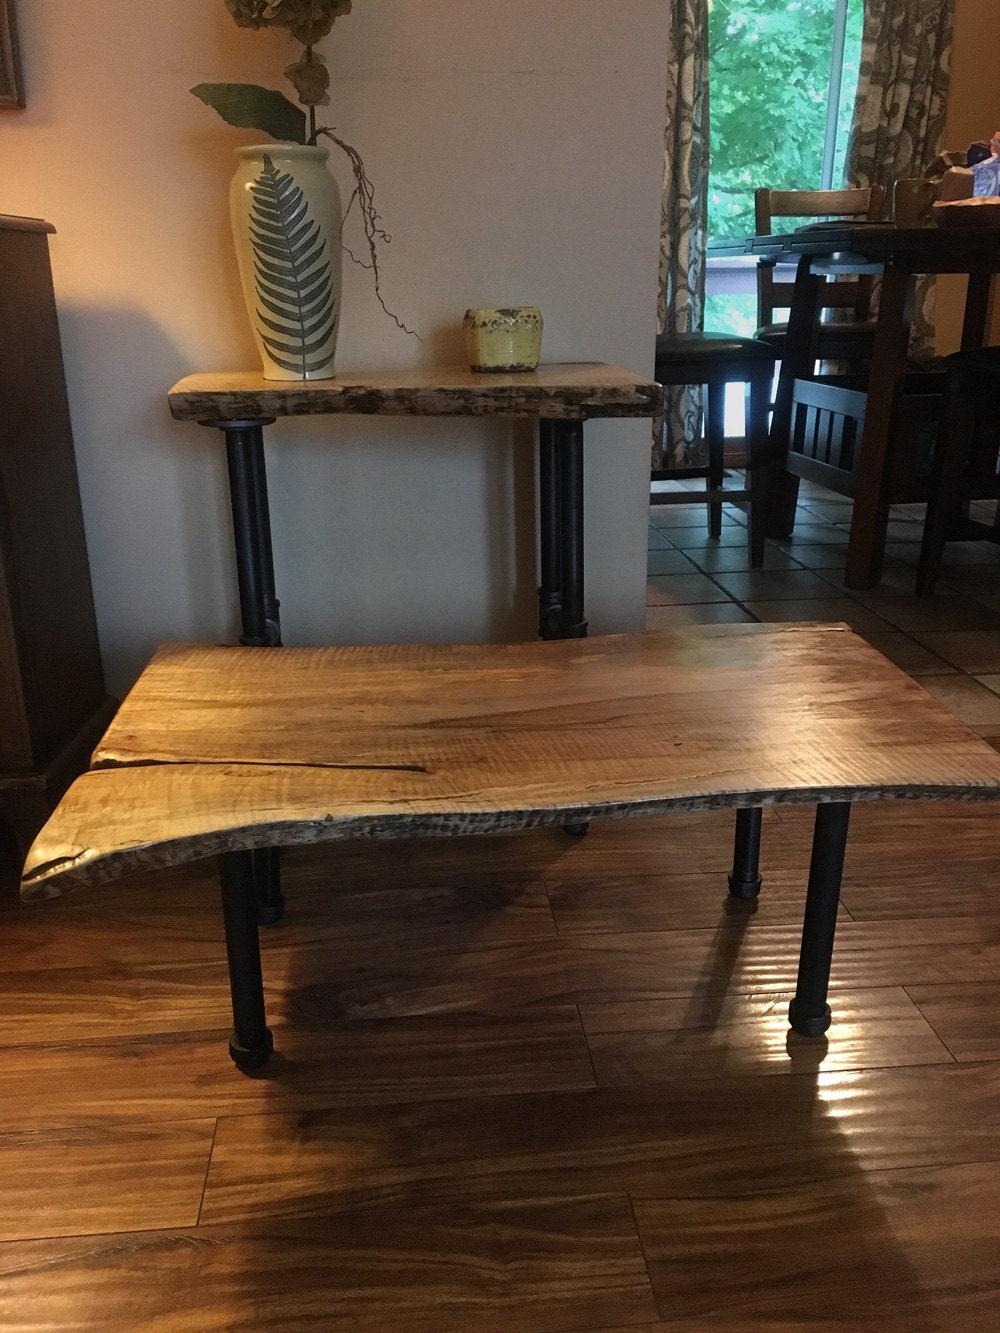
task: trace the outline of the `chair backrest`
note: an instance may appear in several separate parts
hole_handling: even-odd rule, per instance
[[[828,191],[820,190],[803,191],[759,189],[755,192],[755,228],[758,235],[772,234],[772,218],[817,219],[855,218],[879,222],[883,215],[886,193],[884,187],[877,185],[869,187]],[[872,281],[870,276],[824,284],[823,304],[825,308],[851,308],[858,319],[868,318]],[[758,328],[774,323],[774,310],[790,308],[793,282],[775,281],[773,264],[758,264]]]

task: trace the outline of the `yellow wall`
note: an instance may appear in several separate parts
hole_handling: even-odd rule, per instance
[[[952,57],[947,128],[945,144],[948,149],[965,149],[974,140],[988,138],[994,129],[1000,128],[1000,30],[996,0],[956,0],[955,38]],[[957,349],[960,339],[964,280],[946,277],[939,279],[937,305],[938,350],[944,354]],[[1000,303],[995,302],[992,341],[1000,344]]]
[[[28,109],[0,114],[0,212],[46,217],[58,228],[51,249],[103,653],[113,689],[127,686],[155,644],[164,638],[232,639],[237,622],[220,434],[169,419],[165,391],[186,372],[246,367],[255,362],[227,227],[227,192],[236,146],[256,136],[229,128],[187,91],[199,81],[240,80],[277,85],[295,49],[287,35],[236,28],[220,0],[17,0]],[[460,323],[468,305],[538,304],[545,314],[544,359],[611,361],[650,375],[655,321],[667,8],[661,0],[503,0],[357,0],[322,45],[333,74],[331,117],[341,136],[363,150],[392,243],[385,255],[385,296],[424,341],[401,334],[377,308],[368,275],[347,264],[338,364],[348,370],[461,360]],[[272,430],[270,459],[279,594],[289,643],[503,639],[532,634],[535,599],[532,450],[526,426],[507,423],[341,419],[331,431],[314,422],[285,422]],[[634,629],[644,617],[649,423],[597,423],[588,432],[588,608],[594,630]]]

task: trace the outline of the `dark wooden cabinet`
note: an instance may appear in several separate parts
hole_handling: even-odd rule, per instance
[[[89,754],[114,710],[103,680],[48,251],[48,234],[55,228],[41,220],[0,216],[0,816],[22,853],[69,781],[87,766]]]

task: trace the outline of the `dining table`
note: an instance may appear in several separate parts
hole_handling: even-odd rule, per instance
[[[820,318],[822,285],[839,274],[866,272],[878,275],[880,286],[872,353],[859,416],[859,437],[849,491],[854,500],[844,579],[846,587],[861,590],[877,585],[881,577],[892,495],[891,482],[900,436],[900,418],[912,368],[908,353],[918,274],[957,274],[967,276],[961,335],[962,351],[984,346],[988,338],[993,281],[1000,268],[1000,227],[981,226],[901,228],[892,223],[850,221],[815,223],[785,234],[748,237],[744,248],[761,262],[794,261],[796,272],[783,358],[780,367],[771,425],[770,534],[787,537],[793,520],[797,479],[790,474],[789,459],[794,404],[798,386],[815,379],[816,341]]]

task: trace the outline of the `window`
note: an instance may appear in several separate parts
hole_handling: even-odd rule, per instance
[[[837,188],[841,184],[858,74],[863,18],[863,0],[709,0],[710,164],[708,222],[708,270],[705,327],[751,335],[756,325],[754,260],[734,256],[733,240],[740,241],[754,230],[753,193],[760,186],[793,189]]]

